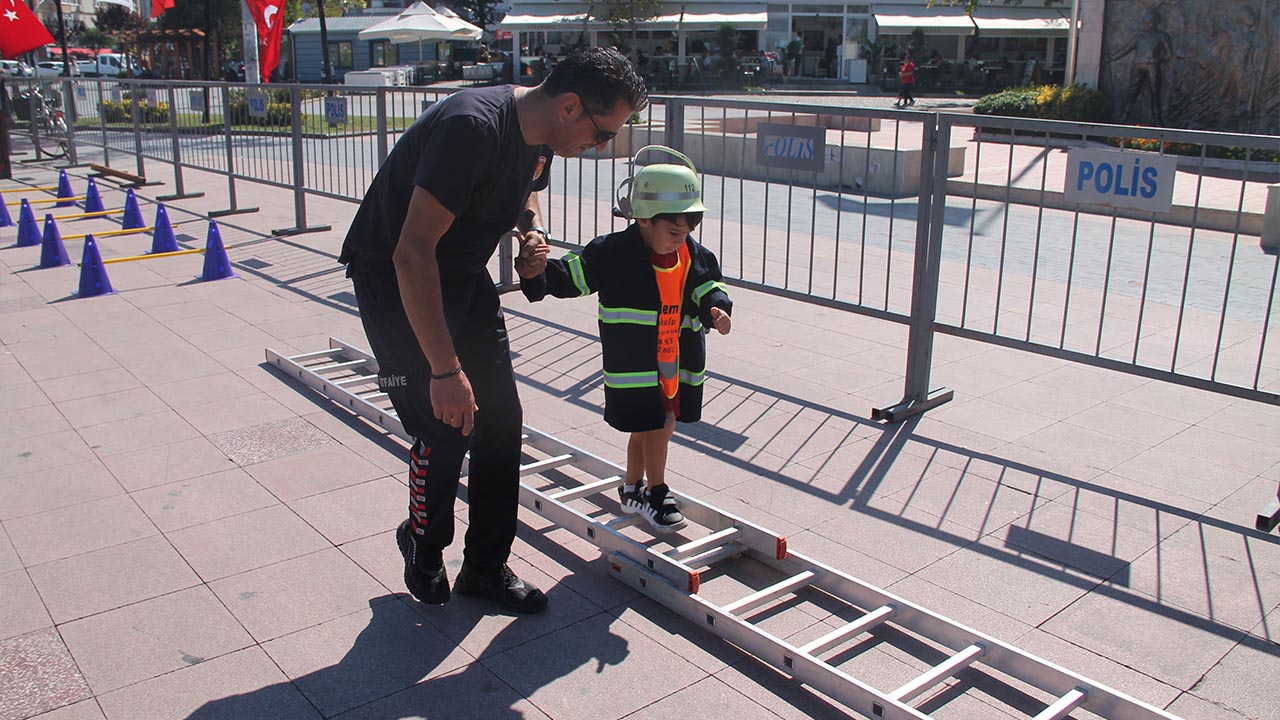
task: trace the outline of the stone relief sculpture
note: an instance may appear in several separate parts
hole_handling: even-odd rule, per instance
[[[1100,88],[1113,98],[1116,122],[1226,131],[1280,134],[1280,46],[1280,0],[1107,0],[1104,32]]]

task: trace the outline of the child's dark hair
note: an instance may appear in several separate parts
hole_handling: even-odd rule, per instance
[[[675,224],[679,224],[682,220],[688,227],[690,232],[696,229],[703,218],[703,212],[670,213],[661,213],[656,215],[651,218],[652,222],[662,220]]]

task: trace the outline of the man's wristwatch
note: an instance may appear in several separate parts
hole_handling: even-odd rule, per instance
[[[545,239],[549,239],[549,233],[545,227],[538,225],[533,225],[525,232],[537,232],[543,235]]]

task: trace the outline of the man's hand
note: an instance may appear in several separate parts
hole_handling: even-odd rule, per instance
[[[730,315],[718,307],[712,307],[709,312],[715,328],[721,335],[725,335],[729,333],[731,329],[731,319]]]
[[[451,427],[460,428],[463,435],[470,435],[474,425],[474,414],[478,409],[474,402],[473,392],[465,372],[461,372],[445,379],[431,380],[430,387],[430,395],[435,417]]]
[[[523,233],[515,233],[519,244],[519,251],[515,259],[515,269],[521,278],[533,278],[545,271],[547,257],[550,253],[550,248],[543,233],[535,230],[530,230]]]

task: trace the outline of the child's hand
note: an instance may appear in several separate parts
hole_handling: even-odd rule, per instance
[[[731,319],[730,315],[718,307],[712,307],[709,312],[715,328],[721,335],[725,335],[729,333],[731,328]]]
[[[547,260],[551,250],[550,246],[546,244],[531,244],[523,245],[514,262],[516,271],[521,278],[527,279],[536,277],[545,271]]]

